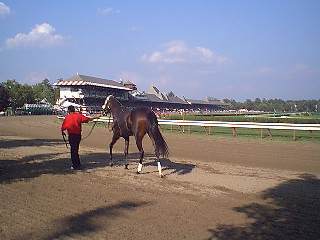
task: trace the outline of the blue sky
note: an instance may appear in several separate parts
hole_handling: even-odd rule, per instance
[[[204,98],[208,96],[241,100],[249,98],[320,99],[320,1],[307,0],[253,1],[246,0],[240,1],[110,1],[51,1],[47,0],[37,1],[8,1],[0,0],[0,81],[14,79],[24,83],[35,83],[47,78],[53,83],[59,78],[67,78],[77,73],[117,80],[128,79],[136,83],[140,90],[147,90],[152,83],[165,92],[172,91],[177,95],[193,98]]]

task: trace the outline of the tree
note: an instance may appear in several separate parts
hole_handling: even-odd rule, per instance
[[[255,109],[255,105],[254,102],[253,102],[249,99],[247,99],[244,104],[245,104],[245,108],[249,110],[254,110]]]
[[[15,109],[19,107],[21,107],[26,103],[34,103],[35,101],[32,86],[26,84],[22,85],[20,84],[15,80],[8,80],[3,83],[3,85],[7,90],[9,94],[10,98],[10,106],[14,108]]]
[[[4,84],[0,84],[0,111],[4,111],[9,105],[10,101],[10,96],[8,90],[2,85]]]
[[[49,103],[54,104],[55,100],[55,91],[51,85],[48,79],[44,79],[42,82],[37,84],[33,86],[34,97],[37,102],[38,100],[38,102],[45,98],[46,98]]]

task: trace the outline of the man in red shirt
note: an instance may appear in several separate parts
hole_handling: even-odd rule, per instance
[[[81,169],[81,165],[78,150],[79,152],[79,147],[81,139],[81,129],[82,131],[81,125],[82,123],[86,123],[95,119],[99,117],[87,117],[82,114],[78,112],[75,112],[75,107],[73,106],[69,106],[68,109],[68,114],[65,118],[61,127],[61,131],[64,136],[65,134],[64,130],[67,130],[68,134],[68,138],[71,150],[71,155],[72,165],[71,169]]]

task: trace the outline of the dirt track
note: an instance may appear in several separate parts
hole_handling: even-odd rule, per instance
[[[141,175],[136,175],[137,157],[133,139],[130,145],[130,165],[127,171],[123,169],[122,155],[123,141],[118,142],[115,149],[119,152],[116,156],[117,166],[112,168],[108,166],[108,155],[106,149],[112,135],[104,128],[96,128],[91,136],[82,142],[80,152],[85,171],[73,172],[69,170],[70,162],[68,152],[61,140],[58,121],[53,117],[14,117],[0,119],[0,239],[244,239],[320,239],[320,144],[314,143],[280,142],[214,138],[216,137],[164,134],[171,151],[170,158],[163,161],[165,179],[158,177],[149,139],[145,138],[146,161]],[[89,132],[89,128],[85,126],[83,135]]]

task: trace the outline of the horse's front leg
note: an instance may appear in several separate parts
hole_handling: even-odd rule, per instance
[[[125,169],[128,169],[128,164],[129,166],[127,158],[128,154],[129,142],[129,137],[126,137],[125,140],[124,157],[125,155]]]
[[[164,176],[162,173],[162,168],[159,156],[158,150],[156,148],[155,153],[157,160],[157,162],[158,170],[160,178],[163,178]]]
[[[110,158],[110,166],[112,167],[114,163],[113,162],[112,150],[115,143],[116,143],[120,136],[114,132],[114,133],[111,143],[109,144]]]

